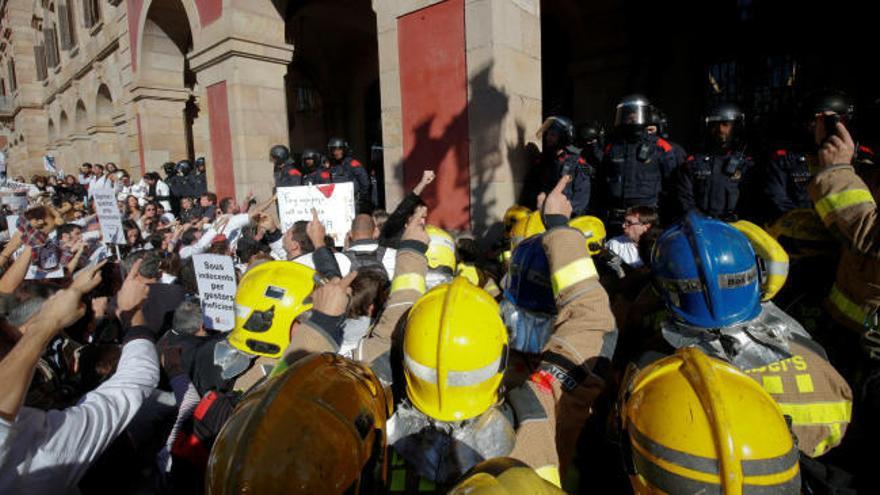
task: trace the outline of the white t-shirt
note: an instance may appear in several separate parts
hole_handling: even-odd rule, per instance
[[[621,258],[621,260],[629,266],[636,268],[641,267],[643,264],[638,251],[638,245],[624,234],[611,239],[606,242],[606,248],[613,253]]]

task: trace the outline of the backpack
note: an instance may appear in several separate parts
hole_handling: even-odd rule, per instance
[[[193,412],[192,417],[184,423],[183,427],[172,445],[171,453],[175,460],[175,465],[179,465],[178,460],[183,461],[203,474],[206,468],[210,451],[221,429],[232,414],[240,396],[235,393],[221,393],[212,390],[203,397]]]
[[[361,271],[367,269],[371,269],[383,273],[387,279],[389,275],[384,265],[383,261],[386,251],[386,247],[382,246],[373,251],[356,251],[350,250],[342,253],[351,260],[351,271]]]

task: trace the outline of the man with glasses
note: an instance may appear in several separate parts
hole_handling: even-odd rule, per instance
[[[606,245],[607,249],[619,257],[624,263],[633,268],[643,267],[643,262],[640,256],[638,247],[641,237],[658,223],[658,216],[654,208],[647,206],[635,206],[627,209],[624,215],[623,228],[623,234],[609,240]]]

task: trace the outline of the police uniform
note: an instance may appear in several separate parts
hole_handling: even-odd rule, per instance
[[[170,190],[170,203],[175,214],[179,213],[180,209],[180,199],[183,197],[189,197],[189,190],[190,190],[185,177],[178,175],[167,177],[166,182]]]
[[[591,170],[586,160],[582,157],[580,149],[573,146],[568,146],[557,151],[556,164],[557,177],[551,188],[565,175],[571,175],[571,180],[566,186],[563,192],[572,204],[572,218],[586,214],[589,204],[591,193]]]
[[[810,167],[813,158],[802,152],[779,149],[772,153],[766,170],[765,187],[765,192],[769,201],[771,220],[775,219],[788,211],[798,208],[811,208],[811,201],[806,188],[812,175]]]
[[[726,220],[736,216],[744,183],[753,170],[754,164],[751,158],[740,152],[728,152],[723,154],[717,153],[697,153],[689,157],[685,163],[677,171],[675,182],[674,198],[678,203],[681,213],[696,209],[707,215]]]
[[[195,197],[199,197],[208,192],[206,173],[194,173],[187,177],[191,180],[191,186]]]
[[[599,173],[605,196],[602,202],[610,221],[622,220],[624,210],[632,206],[647,206],[656,207],[660,206],[661,196],[665,183],[669,181],[677,165],[672,145],[664,139],[648,134],[644,134],[634,141],[618,139],[606,146],[602,166]]]
[[[372,210],[371,191],[371,184],[369,175],[361,163],[357,160],[350,157],[345,157],[342,161],[330,160],[330,167],[320,167],[312,173],[307,175],[307,181],[311,184],[319,184],[353,182],[354,186],[356,204],[358,205],[358,211],[366,212]]]
[[[293,162],[288,162],[283,165],[274,171],[275,187],[284,187],[299,186],[303,184],[303,175]]]

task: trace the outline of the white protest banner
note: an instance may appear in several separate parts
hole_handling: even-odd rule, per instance
[[[26,210],[28,205],[28,198],[26,193],[21,191],[17,192],[9,191],[2,191],[0,194],[1,199],[3,205],[7,205],[12,212],[18,212]]]
[[[355,216],[354,184],[351,182],[333,184],[277,188],[277,201],[282,228],[285,233],[296,221],[312,219],[312,209],[315,209],[328,234],[334,239],[335,245],[342,246],[346,235],[350,231],[351,223]]]
[[[233,261],[230,256],[210,254],[199,254],[193,256],[196,277],[203,313],[204,324],[207,329],[226,331],[233,330],[235,323],[235,296],[237,287]]]
[[[117,201],[116,195],[114,189],[110,188],[101,188],[91,191],[103,236],[106,243],[113,244],[126,244],[124,232],[122,224],[122,216]]]

